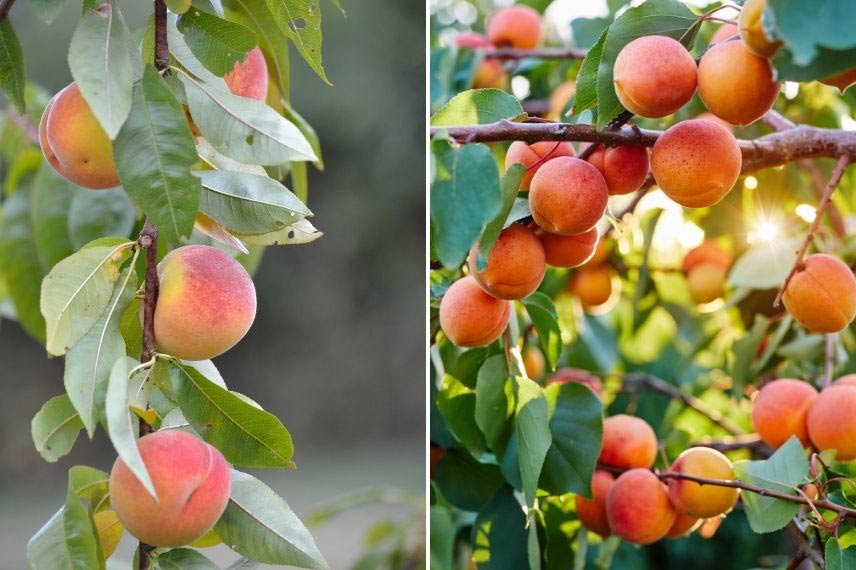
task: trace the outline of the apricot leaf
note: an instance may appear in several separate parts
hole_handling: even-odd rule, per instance
[[[548,426],[548,404],[542,388],[531,380],[519,377],[515,379],[516,385],[515,389],[516,403],[514,425],[518,443],[518,460],[523,492],[530,506],[534,502],[539,480],[547,453],[552,442],[552,436]]]
[[[321,50],[322,42],[321,15],[320,6],[318,0],[266,0],[267,6],[281,32],[287,36],[294,44],[305,61],[325,83],[332,85],[327,77],[323,67]]]
[[[560,356],[562,347],[561,332],[558,322],[558,314],[552,300],[546,294],[536,292],[522,301],[538,334],[539,342],[546,356],[550,370],[554,370]]]
[[[821,47],[837,50],[843,50],[856,47],[856,36],[852,33],[856,25],[856,15],[851,0],[826,0],[814,3],[807,3],[796,0],[769,0],[765,17],[773,25],[775,37],[784,41],[796,64],[804,66],[813,60]]]
[[[0,23],[0,61],[0,86],[14,104],[22,111],[25,107],[24,91],[25,81],[25,73],[22,49],[11,22],[8,18],[4,18]]]
[[[825,554],[824,558],[826,563],[826,570],[845,570],[856,567],[856,547],[842,548],[837,539],[831,538],[827,540],[825,547]]]
[[[155,561],[155,570],[217,570],[219,567],[212,562],[200,552],[187,548],[172,549],[158,556]]]
[[[462,444],[476,456],[480,455],[485,450],[485,442],[474,417],[476,404],[476,392],[451,375],[446,373],[442,378],[436,404],[438,409],[443,417],[448,428]]]
[[[508,568],[530,568],[527,552],[526,518],[521,505],[516,498],[511,487],[505,486],[498,491],[494,497],[477,516],[472,528],[472,558],[478,570],[500,570]]]
[[[472,458],[462,447],[448,449],[446,454],[435,466],[432,479],[434,484],[441,490],[446,500],[457,507],[469,511],[478,511],[484,507],[504,484],[504,480],[499,468],[491,463],[481,463]]]
[[[456,95],[431,117],[431,126],[475,125],[492,123],[502,120],[514,120],[527,116],[517,98],[501,89],[488,89],[472,89]]]
[[[79,433],[84,427],[79,415],[66,394],[62,394],[47,401],[32,419],[31,426],[32,438],[36,449],[47,462],[54,462],[69,453],[78,437]]]
[[[502,456],[510,435],[511,425],[510,420],[514,411],[514,396],[511,384],[511,378],[503,355],[496,355],[487,359],[479,370],[476,387],[475,420],[484,435],[489,447],[498,457]]]

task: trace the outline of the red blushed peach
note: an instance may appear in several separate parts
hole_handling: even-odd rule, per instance
[[[584,527],[604,538],[611,534],[606,511],[606,497],[614,481],[614,477],[611,473],[601,470],[596,470],[593,475],[592,482],[592,499],[588,499],[580,495],[575,496],[575,505],[577,516]]]
[[[638,190],[646,180],[649,172],[650,161],[647,148],[639,146],[619,146],[606,148],[602,145],[598,145],[596,149],[586,160],[598,169],[604,177],[610,195],[624,195]]]
[[[224,79],[230,91],[234,94],[264,102],[267,98],[269,79],[267,67],[264,56],[260,48],[256,47],[248,53],[246,59],[242,62],[236,62],[232,71],[225,75]]]
[[[738,498],[738,490],[734,488],[708,485],[704,486],[692,481],[671,478],[668,483],[669,495],[672,503],[679,511],[696,518],[711,518],[730,511],[734,506]],[[721,453],[710,448],[696,447],[685,450],[673,464],[670,471],[675,473],[726,481],[732,481],[735,477],[731,462]]]
[[[510,317],[511,305],[508,301],[497,299],[484,292],[473,276],[467,276],[453,283],[446,292],[441,301],[439,311],[440,326],[447,337],[455,346],[471,348],[488,345],[499,338],[507,326]]]
[[[573,147],[570,142],[556,142],[548,141],[538,142],[528,145],[521,141],[515,141],[510,145],[505,158],[505,166],[507,170],[514,164],[522,164],[527,170],[520,184],[521,189],[529,188],[535,174],[544,164],[553,159],[564,156],[569,157],[576,156]]]
[[[541,231],[539,237],[544,248],[546,261],[550,266],[569,268],[577,267],[586,263],[593,257],[599,241],[598,231],[596,227],[584,233],[573,236],[564,236]]]
[[[244,337],[254,321],[256,310],[256,294],[252,280],[244,268],[232,257],[217,248],[200,245],[190,245],[176,249],[165,256],[157,268],[160,278],[160,292],[154,315],[154,333],[157,346],[160,351],[179,358],[191,360],[206,360],[226,352]]]
[[[836,450],[836,459],[840,461],[848,461],[856,458],[856,387],[843,383],[837,383],[824,390],[820,394],[812,404],[807,414],[807,424],[809,437],[815,448],[820,451]]]
[[[669,499],[665,486],[653,472],[638,468],[627,471],[618,477],[609,489],[606,500],[606,510],[609,526],[613,534],[631,543],[643,545],[650,544],[665,537],[674,524],[677,514]]]
[[[711,241],[706,241],[689,251],[685,256],[682,265],[682,269],[686,274],[694,267],[701,264],[706,263],[717,265],[726,269],[730,267],[731,263],[731,255],[715,242]]]
[[[780,447],[792,436],[796,435],[804,447],[809,445],[809,438],[807,426],[807,412],[818,395],[816,389],[806,382],[793,379],[778,379],[765,384],[757,394],[753,402],[752,421],[754,428],[764,442],[774,448]]]
[[[666,534],[666,538],[679,538],[685,536],[694,530],[700,522],[700,520],[683,513],[677,510],[675,520],[672,526]]]
[[[738,24],[730,23],[720,25],[711,37],[710,45],[721,43],[728,40],[733,37],[739,35],[739,29],[737,25]]]
[[[510,47],[520,49],[531,49],[539,46],[542,39],[542,22],[541,15],[534,9],[525,5],[516,5],[496,11],[489,19],[486,26],[487,37],[492,44],[499,47]]]
[[[487,293],[497,298],[509,300],[522,299],[537,290],[545,275],[545,259],[544,248],[532,229],[519,224],[513,224],[501,232],[487,259],[487,265],[482,272],[477,269],[479,252],[478,243],[474,244],[469,255],[469,265],[470,273]]]
[[[578,269],[572,277],[569,283],[569,291],[580,300],[581,304],[586,308],[598,307],[605,304],[611,298],[613,289],[613,276],[614,272],[609,266],[588,264]]]
[[[201,537],[212,528],[226,508],[231,488],[231,479],[228,465],[222,455],[216,448],[185,432],[169,430],[156,432],[143,437],[138,441],[139,451],[156,491],[157,501],[153,499],[121,459],[117,459],[111,472],[109,485],[111,506],[124,527],[138,539],[150,545],[162,547],[178,547],[190,544]]]
[[[782,297],[785,306],[790,314],[808,330],[818,333],[831,333],[838,332],[846,328],[856,315],[856,278],[848,266],[836,258],[825,254],[814,254],[805,259],[802,267],[791,279]]]
[[[622,414],[605,418],[603,425],[603,446],[597,463],[623,468],[650,468],[654,464],[658,449],[656,434],[649,424],[640,418]]]
[[[596,395],[601,396],[603,389],[602,382],[600,378],[584,370],[572,368],[564,368],[556,371],[552,377],[545,383],[548,385],[556,383],[562,384],[570,382],[576,382],[588,386]]]
[[[608,197],[608,189],[604,178],[597,169],[585,161],[571,157],[560,157],[551,160],[542,165],[535,174],[530,185],[529,200],[530,211],[536,224],[546,232],[564,235],[579,235],[592,229],[601,218],[606,208]]]

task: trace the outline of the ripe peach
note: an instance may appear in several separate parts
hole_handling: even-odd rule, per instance
[[[531,49],[539,46],[542,40],[542,22],[541,15],[534,9],[525,5],[516,5],[496,11],[489,19],[486,26],[487,37],[492,44],[499,47],[506,46],[519,49]]]
[[[268,71],[264,56],[260,48],[256,47],[248,53],[246,59],[242,62],[236,62],[232,70],[223,77],[230,91],[234,94],[264,102],[267,98],[269,79]]]
[[[711,37],[710,41],[710,45],[721,43],[731,38],[731,37],[739,35],[739,29],[737,24],[730,23],[720,25]]]
[[[546,362],[544,356],[541,351],[533,346],[529,346],[524,352],[522,357],[526,373],[529,378],[539,378],[544,374],[546,367]]]
[[[62,90],[54,97],[46,108],[40,123],[40,141],[43,153],[50,164],[63,176],[77,185],[91,189],[103,189],[117,187],[120,183],[113,156],[112,143],[92,112],[76,84],[72,83]]]
[[[751,51],[759,56],[767,58],[772,57],[783,43],[772,39],[767,36],[762,23],[762,18],[767,0],[747,0],[741,11],[738,22],[741,41]]]
[[[614,63],[613,78],[616,95],[623,106],[634,114],[650,118],[664,117],[673,113],[689,102],[695,92],[697,84],[697,67],[693,58],[681,43],[667,36],[650,35],[637,38],[625,45],[619,53]]]
[[[574,382],[586,385],[598,396],[602,395],[603,388],[601,379],[600,378],[585,370],[573,368],[563,368],[556,371],[546,383],[546,385],[557,383],[562,384],[570,382]]]
[[[822,451],[833,449],[837,451],[836,459],[840,461],[848,461],[856,458],[856,387],[846,384],[840,384],[836,383],[821,392],[809,409],[807,417],[808,434],[812,443],[817,450]]]
[[[614,476],[609,472],[602,470],[596,470],[591,481],[593,498],[589,499],[577,494],[575,500],[576,515],[584,527],[604,538],[611,534],[606,512],[606,497],[614,481]]]
[[[604,177],[610,195],[621,195],[630,193],[639,189],[647,178],[650,165],[648,151],[646,147],[626,145],[606,148],[602,145],[598,145],[596,149],[586,160],[598,169]]]
[[[700,521],[699,519],[690,516],[677,509],[675,520],[672,526],[666,534],[666,538],[679,538],[685,536],[691,532],[696,528]]]
[[[647,469],[636,468],[621,474],[610,487],[606,500],[607,519],[612,533],[628,542],[641,545],[650,544],[664,537],[673,526],[677,514],[675,509],[670,502],[666,488],[656,475]]]
[[[780,84],[774,80],[773,69],[769,61],[749,51],[742,42],[730,41],[713,46],[703,55],[698,68],[698,84],[700,97],[710,111],[722,119],[736,125],[747,125],[753,123],[771,109],[780,91]]]
[[[485,291],[496,298],[510,300],[521,299],[536,291],[545,276],[545,255],[543,246],[533,230],[519,224],[513,224],[501,232],[487,259],[487,265],[483,271],[478,271],[477,264],[479,253],[478,242],[472,246],[469,256],[469,265],[470,273]]]
[[[561,156],[570,157],[576,156],[573,147],[570,142],[557,142],[549,141],[537,142],[529,145],[521,141],[514,141],[509,147],[505,159],[506,170],[516,163],[522,164],[527,170],[520,184],[520,189],[526,189],[530,187],[533,177],[540,168],[549,161]]]
[[[156,492],[158,501],[151,497],[121,458],[117,459],[111,472],[109,485],[111,506],[124,527],[138,539],[148,544],[161,547],[177,547],[189,544],[201,537],[212,528],[226,508],[231,488],[231,479],[228,465],[222,455],[216,448],[185,432],[168,430],[153,433],[143,437],[138,442],[139,450]]]
[[[160,281],[160,292],[154,315],[154,334],[158,349],[175,357],[192,360],[206,360],[226,352],[244,337],[254,321],[256,310],[256,294],[252,280],[244,268],[233,258],[219,249],[202,245],[188,245],[174,250],[165,256],[158,266]]]
[[[587,265],[578,269],[574,274],[569,284],[569,289],[572,294],[578,297],[583,306],[587,308],[597,307],[606,303],[612,295],[613,270],[607,266],[591,266]]]
[[[821,83],[838,88],[842,94],[846,91],[848,87],[856,83],[856,66],[840,73],[821,80]]]
[[[825,254],[815,254],[806,258],[801,269],[791,278],[783,295],[783,302],[789,313],[808,330],[819,333],[829,333],[838,332],[846,328],[856,315],[856,278],[848,266],[836,258]]]
[[[562,83],[553,90],[548,99],[548,111],[547,118],[556,121],[560,121],[562,117],[563,113],[576,92],[576,82],[572,80]]]
[[[451,342],[460,347],[475,347],[488,345],[500,337],[508,324],[512,305],[507,301],[497,299],[484,292],[473,276],[467,276],[453,283],[442,298],[439,311],[440,326]]]
[[[651,158],[652,173],[660,189],[678,204],[694,208],[710,206],[719,202],[731,189],[739,176],[742,164],[742,156],[734,136],[724,127],[707,120],[692,119],[680,122],[669,128],[661,135],[653,146]]]
[[[529,202],[530,210],[537,225],[547,232],[565,235],[577,235],[588,231],[595,226],[604,213],[608,198],[608,190],[605,180],[598,170],[587,162],[576,158],[564,156],[550,160],[541,166],[535,174],[530,185]]]
[[[707,240],[698,246],[689,251],[685,256],[682,265],[682,269],[686,274],[694,267],[706,263],[715,264],[727,269],[731,264],[731,255],[714,241]]]
[[[584,264],[592,258],[599,242],[598,231],[596,227],[584,233],[573,236],[563,236],[542,231],[538,234],[545,251],[546,264],[556,267],[573,268]]]
[[[670,501],[680,511],[694,518],[710,518],[727,512],[733,508],[738,498],[738,490],[734,488],[708,485],[704,486],[696,482],[679,479],[670,479],[668,483]],[[712,479],[732,481],[735,477],[731,462],[720,452],[709,448],[695,447],[683,452],[672,465],[670,472]]]
[[[717,264],[706,262],[694,266],[687,274],[687,281],[691,297],[695,303],[700,304],[709,303],[723,296],[725,292],[725,283],[727,270],[722,266]]]
[[[814,387],[803,381],[792,379],[778,379],[765,384],[757,394],[753,402],[752,421],[754,428],[764,442],[774,448],[780,447],[792,436],[796,435],[804,446],[809,445],[809,437],[806,422],[807,413],[818,394]]]
[[[603,423],[603,445],[597,463],[623,468],[650,468],[655,463],[658,447],[656,434],[649,424],[640,418],[623,414],[619,414],[605,419]]]
[[[508,88],[508,76],[500,61],[495,59],[486,59],[480,63],[473,78],[473,82],[472,87],[476,89],[491,88],[505,90]]]

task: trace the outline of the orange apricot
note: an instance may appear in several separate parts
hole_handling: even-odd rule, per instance
[[[623,414],[618,414],[605,419],[603,423],[603,444],[597,463],[623,468],[650,468],[655,463],[658,447],[656,434],[649,424],[640,418]]]
[[[546,362],[544,356],[541,351],[533,346],[529,346],[524,352],[522,357],[526,373],[529,378],[539,378],[544,374],[546,367]]]
[[[555,267],[573,268],[584,264],[590,260],[594,255],[599,242],[598,231],[596,227],[584,233],[572,236],[564,236],[541,231],[538,234],[544,248],[546,263]]]
[[[613,285],[613,270],[608,266],[591,266],[587,265],[577,269],[569,283],[569,291],[577,297],[585,308],[597,307],[605,304],[612,297]]]
[[[440,326],[447,337],[455,345],[468,348],[488,345],[500,337],[508,324],[512,305],[507,301],[497,299],[484,292],[473,276],[467,276],[453,283],[446,292],[441,301],[439,311]]]
[[[473,82],[472,87],[477,89],[490,88],[505,90],[508,88],[508,76],[500,61],[493,59],[486,59],[480,63],[473,78]]]
[[[509,147],[505,159],[506,170],[516,163],[522,164],[527,170],[520,184],[521,189],[530,188],[533,177],[540,168],[549,161],[562,156],[569,157],[576,156],[573,147],[570,142],[559,142],[547,141],[537,142],[529,145],[521,141],[514,141]]]
[[[834,333],[845,329],[856,316],[856,278],[848,266],[835,257],[825,254],[814,254],[805,259],[801,268],[793,275],[786,288],[782,298],[785,306],[789,313],[808,330],[818,333]]]
[[[721,43],[735,36],[739,35],[739,29],[737,24],[733,23],[727,23],[719,26],[710,39],[710,45]]]
[[[781,46],[782,42],[769,38],[763,26],[762,19],[766,4],[766,0],[746,0],[741,11],[738,21],[739,33],[742,43],[756,55],[767,58],[772,57]]]
[[[807,417],[807,424],[809,437],[816,450],[823,451],[832,449],[836,450],[836,459],[840,461],[848,461],[856,458],[856,387],[846,384],[831,386],[821,392],[811,405]]]
[[[731,264],[731,255],[714,241],[707,240],[698,246],[690,250],[685,256],[682,265],[682,270],[686,273],[696,266],[705,263],[715,264],[727,269]]]
[[[602,395],[603,388],[601,379],[600,378],[585,370],[573,368],[563,368],[558,370],[547,380],[546,385],[557,383],[562,384],[570,382],[580,383],[587,386],[598,396]]]
[[[680,511],[694,518],[710,518],[730,511],[734,506],[738,498],[738,490],[731,487],[704,485],[695,482],[677,478],[668,481],[669,495],[673,505]],[[682,452],[669,470],[674,473],[719,480],[732,481],[735,477],[732,464],[727,457],[714,449],[702,447],[694,447]]]
[[[701,520],[677,510],[675,520],[672,526],[666,534],[666,538],[679,538],[685,536],[697,528]]]
[[[648,176],[650,164],[647,147],[626,145],[606,148],[602,145],[598,145],[596,149],[586,160],[598,169],[604,177],[610,195],[624,195],[638,190],[646,180]]]
[[[796,436],[804,446],[809,445],[807,422],[808,411],[818,394],[815,388],[806,382],[794,379],[779,379],[766,383],[757,394],[753,402],[752,421],[754,428],[764,442],[774,448],[780,447],[792,436]]]
[[[665,486],[656,475],[647,469],[636,468],[625,472],[618,477],[610,487],[606,500],[607,519],[612,533],[628,542],[643,545],[650,544],[665,537],[674,524],[677,513],[671,503]]]
[[[516,5],[498,10],[489,18],[486,27],[487,37],[492,44],[499,47],[510,47],[520,49],[530,49],[538,47],[542,40],[542,19],[540,14],[530,6],[524,5]]]
[[[564,112],[570,101],[576,93],[576,82],[572,80],[563,82],[552,91],[548,100],[548,111],[547,118],[556,121],[560,121]]]
[[[609,472],[602,470],[595,470],[591,484],[593,497],[589,499],[577,494],[575,498],[575,505],[577,517],[585,528],[605,538],[611,534],[606,511],[606,498],[614,480],[614,476]]]
[[[487,258],[487,265],[483,271],[478,271],[477,265],[479,253],[478,242],[472,246],[469,256],[469,265],[470,273],[485,291],[496,298],[509,300],[522,299],[537,290],[545,275],[545,257],[544,248],[534,231],[520,224],[513,224],[501,232]]]
[[[596,225],[604,213],[608,198],[608,190],[605,180],[599,171],[590,164],[577,158],[564,156],[553,159],[541,165],[533,177],[528,198],[531,213],[536,224],[547,232],[565,235],[577,235],[588,231]]]
[[[694,266],[687,274],[687,279],[690,295],[694,302],[698,304],[704,304],[709,303],[723,296],[725,292],[725,285],[727,270],[722,266],[717,264],[706,262]]]

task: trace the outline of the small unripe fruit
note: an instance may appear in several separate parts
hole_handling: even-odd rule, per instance
[[[657,184],[664,193],[680,205],[695,208],[711,206],[717,203],[731,190],[738,178],[742,165],[742,155],[733,134],[723,127],[710,121],[695,119],[680,122],[671,127],[662,134],[653,146],[651,158],[652,172]]]
[[[743,44],[756,55],[767,58],[772,57],[783,43],[768,37],[763,27],[762,19],[766,4],[766,0],[747,0],[742,9],[738,20],[740,37]]]
[[[539,378],[544,374],[546,367],[546,361],[541,351],[533,346],[529,346],[522,355],[524,366],[526,373],[529,378]]]
[[[497,299],[484,292],[473,276],[467,276],[453,283],[446,292],[441,301],[439,311],[440,326],[447,337],[456,346],[469,348],[488,345],[501,336],[509,321],[511,305],[508,301]]]
[[[619,414],[605,419],[603,423],[603,445],[597,463],[623,468],[650,468],[655,463],[658,447],[656,434],[649,424],[640,418],[623,414]]]
[[[780,447],[792,436],[796,435],[804,447],[809,445],[809,438],[807,426],[807,413],[818,395],[816,389],[806,382],[793,379],[778,379],[765,384],[757,394],[753,402],[752,421],[754,428],[764,442],[774,448]]]
[[[607,518],[612,533],[628,542],[643,545],[650,544],[664,537],[673,526],[677,513],[670,501],[665,486],[649,469],[630,469],[618,477],[609,489],[606,501]]]
[[[672,526],[666,534],[666,538],[679,538],[687,535],[697,527],[700,521],[699,519],[690,516],[677,509],[675,520]]]
[[[720,265],[712,263],[701,263],[692,268],[687,274],[687,280],[690,294],[694,302],[698,304],[704,304],[709,303],[723,296],[725,291],[724,287],[727,270]]]
[[[232,70],[223,77],[229,89],[233,94],[264,102],[267,98],[269,79],[267,67],[261,48],[257,47],[247,53],[247,58],[242,62],[236,62]]]
[[[821,80],[821,83],[838,88],[842,94],[852,85],[856,82],[856,66],[840,73]]]
[[[664,117],[673,113],[689,102],[695,92],[697,84],[697,67],[693,58],[681,43],[667,36],[650,35],[637,38],[625,45],[616,58],[613,71],[613,80],[617,97],[623,106],[634,114],[650,118]]]
[[[816,449],[820,451],[824,451],[832,449],[836,450],[836,460],[845,461],[856,459],[856,386],[836,383],[821,392],[809,409],[807,417],[807,426],[810,439]]]
[[[514,164],[522,164],[527,170],[520,184],[520,189],[528,189],[536,172],[549,161],[562,156],[569,157],[576,156],[573,147],[570,142],[557,142],[549,141],[537,142],[529,145],[521,141],[515,141],[510,145],[505,158],[505,166],[507,170]]]
[[[613,271],[609,266],[587,265],[580,268],[574,273],[569,284],[569,291],[578,298],[585,308],[591,308],[603,305],[612,297],[612,291]]]
[[[570,368],[563,368],[556,371],[546,383],[548,385],[557,383],[562,384],[570,382],[576,382],[588,386],[596,395],[601,396],[603,390],[602,381],[596,376],[585,370]]]
[[[586,160],[598,169],[604,177],[610,195],[624,195],[638,190],[647,179],[650,165],[648,150],[644,147],[627,145],[611,147],[606,148],[602,145],[598,145],[596,149]]]
[[[718,265],[726,269],[731,265],[731,255],[714,241],[706,241],[691,250],[686,254],[682,263],[682,269],[686,274],[693,268],[704,263],[708,263]]]
[[[516,5],[496,11],[489,19],[486,26],[487,37],[492,44],[499,47],[510,47],[520,49],[531,49],[539,46],[542,39],[542,22],[541,15],[534,9],[525,5]]]
[[[548,111],[547,118],[556,121],[560,121],[570,101],[576,93],[576,81],[565,81],[555,88],[550,95],[548,102]]]
[[[825,254],[814,254],[804,260],[803,267],[795,273],[787,285],[782,298],[785,306],[789,313],[808,330],[818,333],[834,333],[845,329],[856,316],[856,278],[848,266],[836,258]]]
[[[721,43],[728,40],[733,37],[739,35],[739,29],[737,25],[738,24],[730,23],[720,25],[711,37],[710,45]]]
[[[586,263],[593,257],[599,243],[598,231],[596,227],[588,231],[574,236],[564,236],[541,231],[539,234],[545,253],[546,264],[556,267],[570,268],[577,267]]]
[[[544,248],[534,231],[520,224],[513,224],[501,232],[488,257],[486,268],[482,272],[477,269],[479,252],[478,243],[474,244],[470,251],[469,258],[470,273],[485,291],[496,298],[510,300],[522,299],[535,291],[543,280],[546,268]]]
[[[694,518],[710,518],[730,511],[734,506],[738,498],[738,489],[720,486],[703,485],[692,481],[671,478],[668,483],[669,495],[673,505],[680,511]],[[718,480],[732,481],[735,477],[731,462],[721,453],[710,448],[696,447],[684,451],[673,464],[670,471],[676,473]]]
[[[592,499],[588,499],[580,495],[575,496],[575,505],[577,516],[584,527],[606,539],[611,534],[606,511],[606,498],[615,478],[611,473],[601,470],[596,470],[593,475],[592,482]]]
[[[818,499],[819,495],[819,491],[818,487],[814,484],[810,484],[804,485],[802,489],[806,496],[808,498],[813,501]]]
[[[534,176],[530,187],[529,202],[530,210],[537,225],[547,232],[565,235],[577,235],[588,231],[595,226],[604,213],[608,198],[608,190],[605,180],[597,169],[585,161],[571,157],[560,157],[549,161],[541,166]]]

